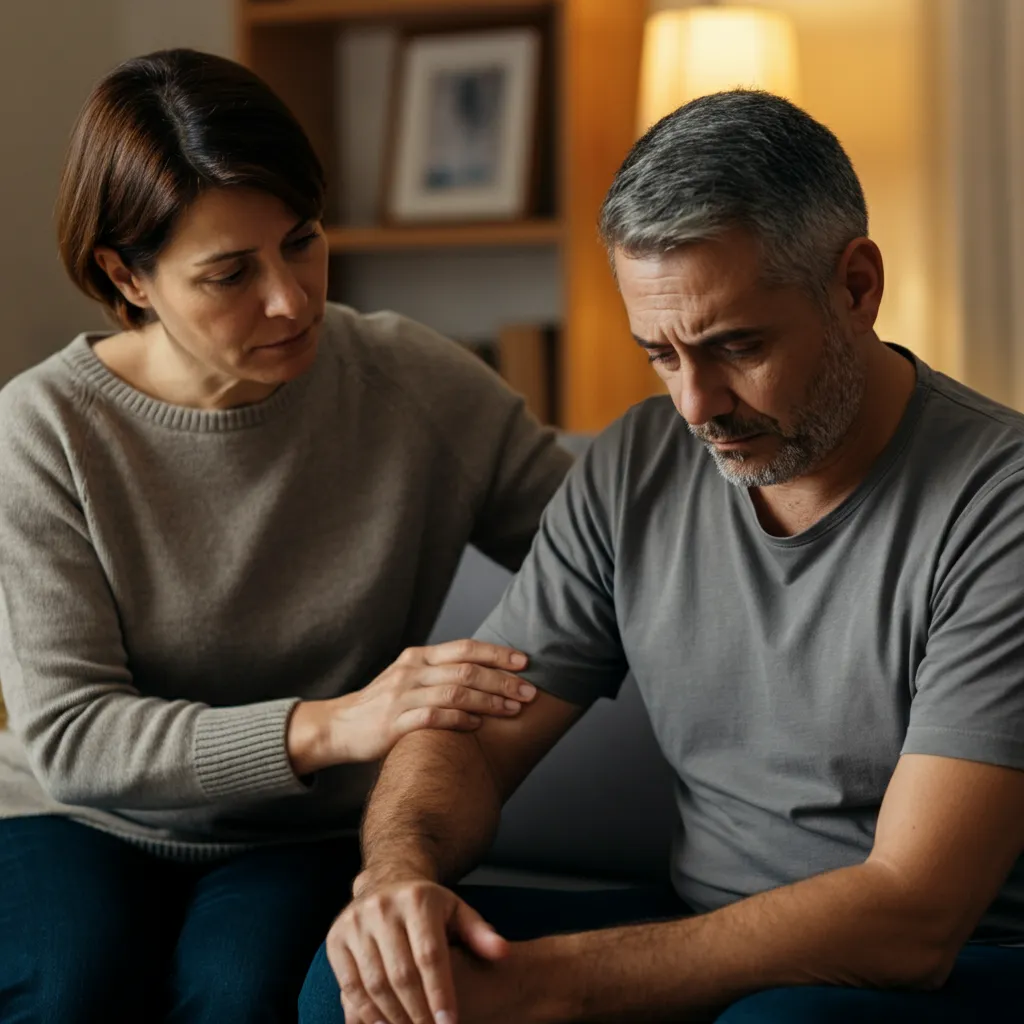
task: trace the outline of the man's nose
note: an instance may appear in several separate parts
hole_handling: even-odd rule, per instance
[[[731,392],[713,368],[698,366],[695,361],[687,361],[681,367],[670,389],[677,412],[692,426],[700,426],[718,416],[727,415],[733,411],[736,403]]]

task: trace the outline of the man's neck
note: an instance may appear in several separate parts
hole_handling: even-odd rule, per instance
[[[869,344],[863,401],[857,416],[840,445],[812,472],[789,482],[769,487],[750,489],[750,494],[762,526],[769,533],[776,536],[792,536],[809,528],[841,504],[864,479],[895,433],[913,393],[916,382],[916,371],[911,362],[889,347],[877,341]]]

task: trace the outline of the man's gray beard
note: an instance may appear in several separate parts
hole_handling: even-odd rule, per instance
[[[860,410],[864,394],[865,372],[850,342],[844,337],[838,324],[833,321],[826,328],[822,366],[810,383],[805,400],[796,414],[794,425],[788,433],[783,433],[776,420],[768,416],[742,420],[722,416],[699,426],[690,425],[690,431],[705,444],[723,478],[737,487],[765,487],[785,483],[803,475],[830,454],[843,440]],[[756,432],[764,432],[781,438],[780,451],[768,462],[759,466],[743,467],[748,455],[740,451],[719,451],[711,442]]]

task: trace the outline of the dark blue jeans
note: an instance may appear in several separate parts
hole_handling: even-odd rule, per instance
[[[295,1021],[297,996],[311,959],[348,895],[358,856],[353,840],[264,848],[211,864],[182,864],[150,855],[117,838],[60,817],[0,819],[0,1018],[5,1024],[103,1022],[221,1024]]]
[[[969,946],[964,949],[945,988],[934,993],[888,992],[831,987],[779,988],[755,994],[734,1004],[718,1017],[718,1024],[1005,1024],[1024,1021],[1024,948]],[[503,934],[513,940],[568,931],[577,931],[686,915],[686,907],[670,892],[652,890],[585,893],[465,886],[459,893]],[[315,957],[300,997],[300,1024],[339,1024],[343,1021],[338,988],[322,946]]]

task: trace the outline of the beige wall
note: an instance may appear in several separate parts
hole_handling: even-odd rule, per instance
[[[801,86],[800,105],[834,131],[846,149],[860,177],[868,203],[871,235],[881,248],[886,264],[886,293],[877,327],[881,338],[902,343],[942,370],[953,368],[951,326],[943,311],[949,307],[943,259],[949,242],[944,232],[951,216],[940,134],[943,118],[936,93],[937,40],[932,18],[933,0],[735,0],[785,11],[793,18],[798,38]]]
[[[101,316],[67,284],[56,257],[52,212],[60,165],[68,130],[91,85],[117,58],[117,0],[49,0],[45,3],[0,3],[0,232],[0,309],[3,313],[0,334],[0,382],[69,340],[74,331],[101,324]]]
[[[162,47],[184,45],[229,53],[232,47],[232,0],[45,0],[41,2],[0,2],[0,311],[0,383],[65,344],[79,330],[104,327],[103,314],[69,285],[57,260],[52,212],[66,139],[77,112],[95,81],[118,61],[130,55]]]

